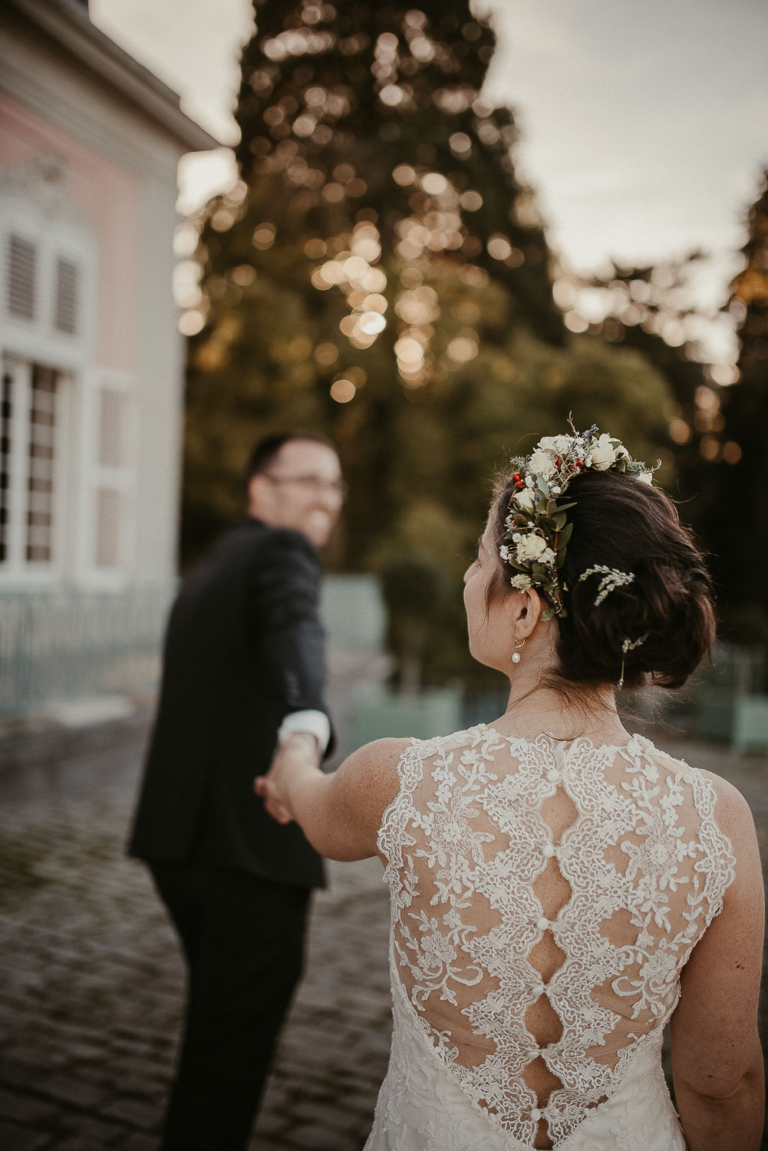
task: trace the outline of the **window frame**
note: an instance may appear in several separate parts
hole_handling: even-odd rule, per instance
[[[66,545],[66,515],[69,493],[68,477],[71,447],[71,412],[74,386],[72,375],[52,364],[45,364],[5,352],[2,358],[1,373],[11,375],[10,463],[9,516],[7,558],[0,562],[0,586],[16,585],[21,582],[42,585],[59,580],[65,569]],[[30,426],[33,373],[36,365],[56,372],[54,419],[51,560],[40,561],[27,559],[30,459]]]
[[[26,530],[26,503],[19,519],[21,492],[11,493],[10,555],[8,561],[0,561],[0,588],[59,586],[64,579],[74,579],[80,584],[98,584],[89,553],[90,465],[93,453],[89,395],[93,389],[98,305],[96,286],[99,266],[99,250],[96,237],[66,189],[62,168],[54,188],[40,176],[42,155],[35,154],[8,173],[8,179],[0,183],[0,244],[3,250],[3,281],[0,293],[0,361],[31,365],[36,364],[55,370],[61,384],[57,398],[52,556],[50,562],[27,561],[19,549],[19,538]],[[11,234],[36,245],[35,317],[31,320],[10,313],[8,256]],[[78,268],[76,333],[63,332],[56,327],[57,260],[66,259]],[[14,403],[12,457],[16,488],[21,481],[26,499],[26,479],[18,479],[28,462],[29,379],[24,380]]]

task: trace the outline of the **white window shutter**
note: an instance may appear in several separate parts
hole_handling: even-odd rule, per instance
[[[125,397],[121,392],[111,388],[102,388],[100,392],[99,435],[99,449],[98,462],[102,467],[119,468],[125,466]]]
[[[76,334],[78,325],[79,281],[79,270],[77,265],[70,260],[60,257],[56,261],[55,326],[58,331],[68,334]]]
[[[11,316],[31,320],[35,318],[36,306],[37,252],[34,243],[12,234],[9,238],[7,253],[7,303],[8,311]]]
[[[99,488],[96,493],[96,538],[95,559],[97,567],[111,569],[119,568],[121,561],[122,510],[123,502],[122,493],[108,488]]]

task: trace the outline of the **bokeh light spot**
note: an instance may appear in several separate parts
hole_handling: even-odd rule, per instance
[[[307,257],[311,259],[320,259],[326,254],[327,248],[327,244],[322,240],[318,238],[308,240],[304,247],[304,252]]]
[[[488,240],[487,249],[492,258],[498,260],[505,260],[512,254],[512,246],[507,238],[502,235],[498,234],[493,236]]]
[[[330,342],[323,342],[315,348],[314,355],[317,363],[323,366],[328,366],[334,363],[338,358],[339,353],[336,345]]]
[[[477,355],[478,350],[478,346],[475,341],[465,337],[459,337],[450,341],[447,348],[447,353],[450,359],[457,363],[466,363]]]
[[[196,309],[185,312],[181,315],[178,323],[179,331],[186,336],[192,336],[201,331],[205,324],[205,314],[201,311]]]
[[[377,334],[384,330],[386,326],[386,320],[383,315],[377,312],[370,311],[363,314],[358,321],[358,326],[360,330],[367,335]]]
[[[420,182],[423,190],[429,195],[440,195],[447,191],[449,184],[445,176],[440,173],[434,172],[429,172],[422,177]]]
[[[330,394],[333,400],[339,403],[348,403],[354,398],[357,389],[354,383],[350,379],[343,378],[334,381],[330,389]]]
[[[578,312],[574,310],[569,310],[564,317],[564,323],[569,330],[577,334],[587,331],[589,324],[587,320]]]
[[[715,462],[718,458],[720,454],[721,448],[720,442],[713,436],[709,435],[704,435],[700,442],[700,453],[703,459],[709,462]]]
[[[464,133],[458,132],[451,135],[449,142],[451,149],[460,155],[465,155],[471,151],[471,139]]]
[[[254,231],[252,238],[252,245],[259,250],[267,250],[272,246],[275,240],[276,230],[273,224],[265,222],[257,226]]]
[[[480,193],[474,190],[468,190],[461,195],[460,200],[460,205],[464,210],[472,212],[479,210],[483,205],[483,199]]]
[[[391,84],[387,84],[382,89],[379,95],[380,100],[388,107],[397,107],[402,103],[405,97],[405,92],[399,85]]]
[[[673,419],[669,425],[669,435],[673,442],[679,444],[684,444],[690,441],[691,435],[691,429],[686,421],[679,417]]]
[[[404,164],[400,164],[394,169],[392,174],[395,182],[402,186],[406,186],[415,183],[416,179],[416,172],[410,165]]]

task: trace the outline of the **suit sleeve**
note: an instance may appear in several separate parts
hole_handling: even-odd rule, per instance
[[[321,571],[317,553],[299,532],[276,531],[263,543],[254,574],[252,604],[257,633],[269,677],[269,687],[278,696],[283,715],[306,709],[316,709],[329,714],[324,697],[326,673],[324,650],[325,638],[318,614]]]

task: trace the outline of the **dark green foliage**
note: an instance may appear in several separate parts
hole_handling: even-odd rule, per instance
[[[712,515],[718,540],[718,572],[723,590],[724,614],[735,639],[746,640],[744,622],[749,619],[748,642],[768,644],[768,475],[765,464],[768,435],[768,176],[766,172],[757,200],[748,213],[748,239],[742,250],[746,262],[733,282],[729,308],[737,320],[740,340],[739,381],[727,390],[724,407],[725,425],[721,433],[726,458],[715,467],[716,498]]]
[[[696,251],[683,259],[639,267],[614,267],[610,275],[594,280],[593,284],[611,294],[613,305],[610,314],[603,323],[593,326],[593,331],[611,344],[631,348],[639,352],[668,383],[673,402],[672,418],[662,440],[667,458],[672,457],[677,480],[674,494],[680,500],[683,518],[707,544],[710,540],[709,523],[714,496],[713,472],[707,457],[713,424],[717,424],[723,390],[709,380],[703,363],[696,358],[696,350],[686,338],[686,319],[696,312],[691,305],[688,281],[703,254]]]
[[[681,335],[683,323],[692,310],[686,306],[686,276],[699,255],[655,267],[613,268],[613,274],[592,283],[613,294],[614,306],[606,321],[592,329],[612,344],[637,348],[668,382],[674,401],[669,447],[674,458],[682,518],[692,526],[708,553],[717,588],[725,635],[736,642],[768,644],[768,482],[764,465],[765,445],[768,440],[768,180],[767,176],[748,215],[748,239],[742,250],[745,266],[733,281],[728,309],[737,320],[741,349],[738,363],[739,381],[729,387],[717,386]],[[677,328],[672,347],[666,340],[670,327]]]

